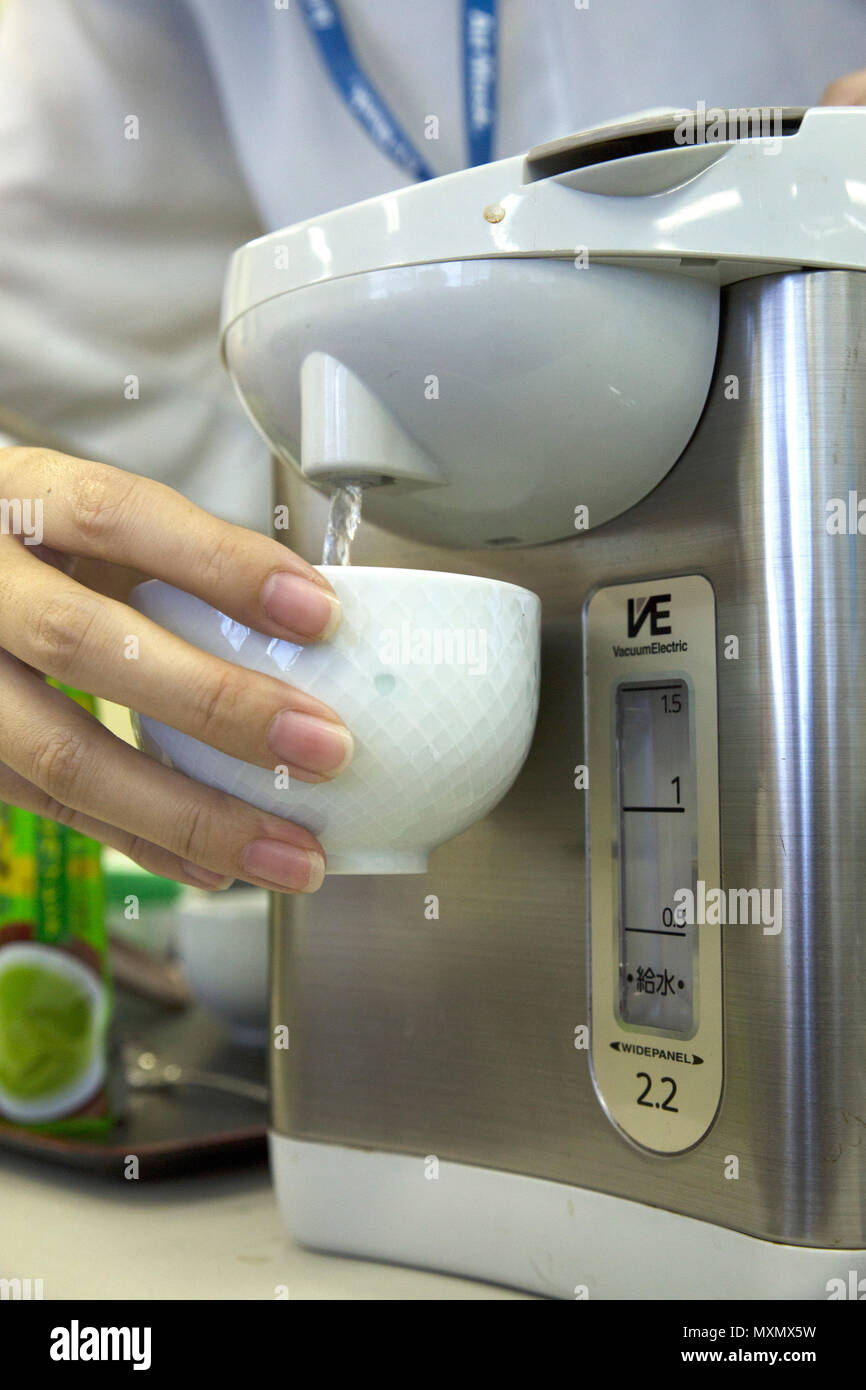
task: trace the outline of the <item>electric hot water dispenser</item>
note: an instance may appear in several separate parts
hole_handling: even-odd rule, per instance
[[[272,1163],[280,1203],[292,1233],[313,1247],[449,1270],[563,1297],[826,1298],[834,1280],[866,1275],[866,701],[866,110],[774,111],[771,130],[726,111],[709,134],[695,115],[658,116],[597,130],[329,214],[251,243],[234,256],[224,301],[224,356],[246,409],[276,454],[277,499],[290,508],[289,545],[318,560],[330,487],[350,479],[367,485],[353,562],[489,574],[532,588],[543,601],[542,699],[534,745],[514,788],[485,819],[436,851],[426,875],[330,876],[317,896],[275,901],[272,949],[273,1022],[289,1026],[290,1049],[273,1053]]]

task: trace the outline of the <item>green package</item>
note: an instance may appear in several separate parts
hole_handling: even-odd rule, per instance
[[[77,831],[24,810],[0,803],[0,1120],[69,1134],[106,1129],[111,1122],[107,1091],[107,1037],[111,1006],[100,846]],[[63,686],[56,687],[93,713],[93,698]]]

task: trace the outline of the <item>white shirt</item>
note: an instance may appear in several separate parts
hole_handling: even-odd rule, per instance
[[[351,116],[325,69],[294,0],[189,0],[8,0],[0,10],[0,423],[5,410],[65,441],[69,450],[163,479],[217,513],[267,530],[269,522],[269,454],[236,403],[217,354],[217,320],[223,276],[231,250],[254,235],[402,185],[407,181]],[[645,107],[811,105],[831,79],[866,63],[866,7],[861,0],[601,0],[500,0],[500,67],[496,158]],[[460,49],[460,0],[342,0],[341,9],[357,55],[410,137],[438,173],[466,165]],[[424,141],[425,116],[439,117],[439,140]]]

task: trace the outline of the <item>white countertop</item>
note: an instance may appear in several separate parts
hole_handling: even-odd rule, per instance
[[[279,1286],[287,1286],[290,1300],[477,1300],[524,1299],[530,1296],[461,1279],[363,1261],[320,1255],[299,1248],[283,1230],[266,1169],[262,1167],[151,1182],[117,1183],[4,1153],[0,1158],[0,1278],[42,1278],[45,1299],[158,1299],[273,1300]]]

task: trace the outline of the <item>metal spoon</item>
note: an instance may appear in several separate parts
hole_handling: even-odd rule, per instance
[[[124,1051],[125,1079],[130,1088],[137,1090],[166,1090],[181,1086],[190,1086],[215,1090],[265,1105],[269,1102],[269,1091],[266,1085],[219,1073],[193,1068],[182,1067],[177,1063],[166,1061],[150,1051],[141,1051],[136,1047],[126,1047]]]

